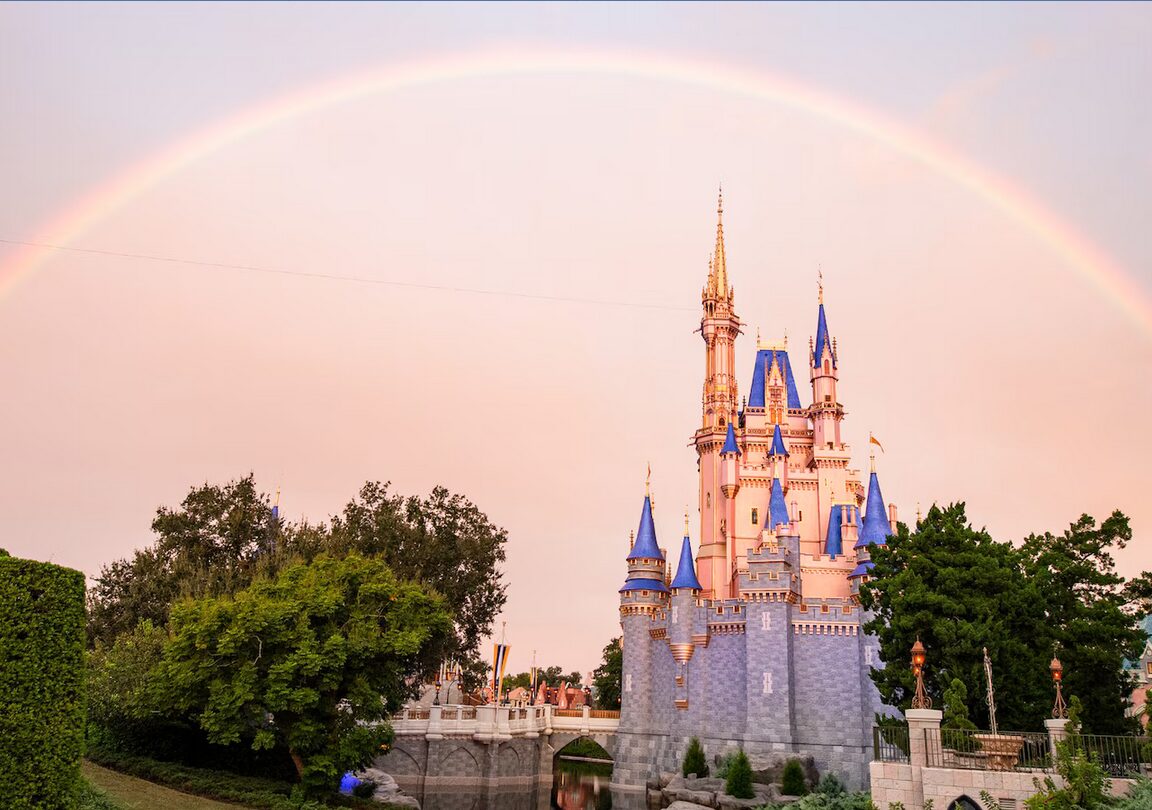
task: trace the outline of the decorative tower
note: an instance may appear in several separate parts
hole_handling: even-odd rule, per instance
[[[689,517],[685,513],[685,530],[677,572],[671,584],[671,607],[668,629],[668,637],[671,655],[676,665],[674,696],[674,704],[679,709],[687,709],[689,704],[689,663],[692,659],[695,647],[692,638],[696,599],[702,588],[696,574],[689,535]]]
[[[868,577],[874,566],[870,559],[870,547],[874,545],[886,545],[887,538],[893,534],[888,509],[886,509],[875,469],[875,460],[874,455],[871,459],[871,468],[865,512],[854,548],[856,555],[857,565],[849,576],[852,596],[857,596],[859,592],[859,584]]]
[[[735,530],[727,511],[735,506],[723,494],[721,451],[733,423],[737,418],[738,392],[735,369],[735,340],[740,333],[741,323],[734,309],[734,289],[728,281],[723,230],[723,202],[721,193],[718,200],[716,242],[706,284],[702,292],[702,316],[700,332],[706,348],[701,424],[693,439],[699,457],[701,530],[699,572],[704,591],[712,597],[727,598],[730,594],[730,538]],[[726,486],[739,486],[734,479]]]
[[[812,390],[812,402],[808,414],[812,424],[812,441],[813,465],[818,475],[817,488],[817,540],[827,537],[830,506],[849,499],[851,494],[847,490],[847,471],[850,455],[841,438],[841,422],[844,416],[844,410],[837,396],[838,360],[836,345],[828,329],[823,297],[822,277],[818,289],[818,319],[816,335],[810,354],[809,365]],[[820,554],[820,542],[810,549],[810,553]]]
[[[665,584],[665,559],[658,546],[653,522],[650,493],[646,493],[635,541],[626,559],[628,570],[626,580],[619,592],[623,653],[623,680],[622,723],[627,722],[633,729],[648,729],[652,722],[651,706],[654,675],[652,665],[652,649],[649,628],[653,615],[667,604],[669,590]]]

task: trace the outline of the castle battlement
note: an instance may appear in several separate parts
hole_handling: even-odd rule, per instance
[[[852,464],[852,450],[840,437],[845,411],[838,393],[839,351],[828,327],[821,288],[816,333],[806,352],[789,352],[788,341],[758,341],[749,396],[740,399],[734,345],[742,331],[726,266],[721,203],[718,209],[716,244],[703,291],[700,333],[706,346],[701,421],[692,438],[699,459],[698,550],[694,557],[687,515],[675,577],[657,541],[649,494],[645,496],[620,595],[623,652],[622,711],[614,783],[635,788],[663,771],[676,770],[690,737],[700,737],[709,756],[742,747],[755,762],[795,754],[812,755],[822,771],[836,771],[849,785],[866,785],[874,714],[887,712],[868,674],[879,662],[877,641],[862,631],[869,618],[859,603],[859,588],[871,572],[870,547],[884,543],[895,527],[896,507],[884,504],[874,462],[866,484]],[[811,404],[803,405],[792,363],[808,365]]]

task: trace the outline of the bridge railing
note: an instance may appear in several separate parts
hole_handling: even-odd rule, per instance
[[[446,736],[471,736],[480,740],[503,739],[520,736],[532,737],[557,731],[585,734],[615,732],[619,724],[619,711],[595,710],[587,706],[570,709],[559,709],[551,705],[519,707],[489,705],[473,706],[452,705],[425,707],[407,707],[394,715],[392,722],[395,733],[400,736],[423,736],[430,739],[437,739]]]

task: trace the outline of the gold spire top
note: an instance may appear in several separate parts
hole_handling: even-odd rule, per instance
[[[725,252],[723,230],[723,208],[722,185],[719,189],[717,215],[718,215],[717,226],[716,244],[714,254],[713,268],[715,275],[716,291],[720,299],[725,300],[729,298],[730,290],[726,270]]]
[[[684,532],[685,536],[689,536],[689,511],[687,505],[686,506],[684,517]]]
[[[648,462],[647,467],[647,472],[645,486],[645,491],[646,497],[650,496],[650,488],[651,466],[650,462]]]
[[[818,266],[818,303],[822,305],[824,303],[823,296],[823,287],[822,270],[822,266]]]

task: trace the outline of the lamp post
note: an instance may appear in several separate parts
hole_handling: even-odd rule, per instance
[[[441,705],[440,702],[440,692],[442,684],[442,680],[445,670],[445,666],[442,662],[439,666],[435,679],[435,697],[432,705],[437,706]]]
[[[1054,656],[1050,664],[1050,669],[1056,692],[1056,697],[1052,712],[1052,717],[1056,719],[1067,719],[1067,708],[1062,695],[1062,676],[1063,668],[1059,658]]]
[[[923,678],[923,669],[926,659],[926,649],[918,637],[911,650],[911,656],[912,670],[916,679],[916,691],[911,705],[912,709],[930,709],[932,704],[924,689]]]

